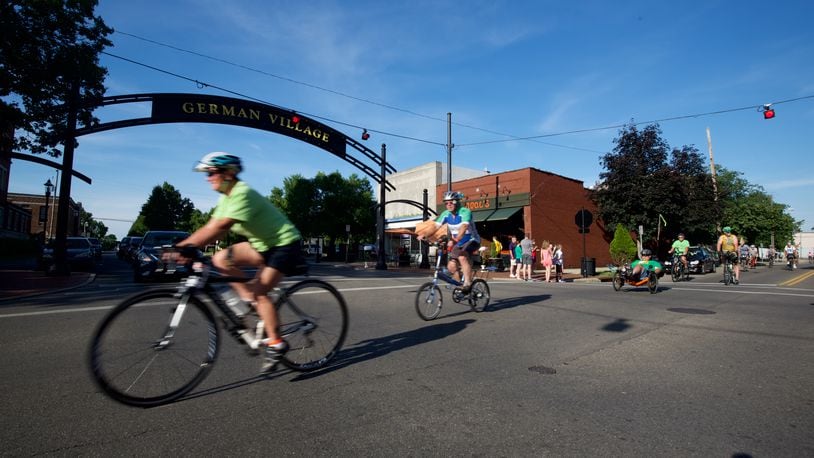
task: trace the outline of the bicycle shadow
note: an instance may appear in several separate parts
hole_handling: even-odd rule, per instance
[[[333,363],[321,369],[312,372],[302,373],[291,380],[294,381],[303,381],[350,366],[354,364],[374,359],[414,346],[445,338],[460,332],[476,320],[466,319],[447,323],[440,323],[404,332],[361,341],[349,347],[343,348],[336,356]]]
[[[548,300],[552,297],[551,294],[541,294],[537,295],[520,296],[512,298],[502,299],[495,301],[491,301],[489,305],[484,309],[482,313],[496,312],[536,302]]]

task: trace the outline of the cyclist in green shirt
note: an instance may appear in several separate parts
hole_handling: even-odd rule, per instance
[[[663,268],[659,262],[651,259],[653,253],[648,249],[643,249],[641,252],[641,259],[633,261],[631,264],[632,269],[631,274],[635,276],[636,274],[641,278],[649,271],[653,271],[659,275]]]
[[[223,152],[213,152],[204,156],[193,170],[206,173],[211,187],[221,195],[210,220],[186,239],[178,243],[179,247],[188,246],[203,247],[219,239],[229,230],[248,238],[248,242],[240,242],[216,253],[212,259],[213,265],[227,276],[245,276],[240,266],[257,268],[255,280],[248,283],[232,283],[231,285],[244,301],[255,306],[259,316],[263,320],[267,337],[266,360],[263,371],[271,370],[288,349],[288,344],[279,337],[277,329],[278,320],[277,311],[267,294],[287,275],[292,275],[305,264],[301,249],[301,235],[288,218],[267,199],[238,178],[243,166],[239,157]]]
[[[688,251],[690,244],[685,238],[683,233],[678,233],[678,239],[674,241],[671,248],[668,252],[670,254],[676,253],[680,255],[680,259],[684,266],[685,272],[688,272],[689,269],[687,257]]]

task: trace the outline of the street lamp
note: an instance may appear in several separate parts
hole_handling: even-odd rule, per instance
[[[45,189],[45,206],[44,229],[46,241],[47,244],[48,238],[48,226],[49,206],[49,202],[51,194],[55,187],[51,182],[50,178],[44,183]]]

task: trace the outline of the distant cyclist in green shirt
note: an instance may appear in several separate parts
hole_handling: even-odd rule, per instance
[[[685,238],[685,236],[682,232],[678,234],[678,239],[674,241],[671,248],[667,253],[671,254],[675,253],[680,255],[680,259],[684,266],[685,272],[689,271],[687,256],[690,244]]]
[[[648,249],[643,249],[641,252],[641,259],[633,261],[631,264],[633,276],[639,275],[639,278],[643,278],[646,272],[653,271],[657,274],[660,274],[663,268],[659,262],[651,259],[653,253]]]
[[[301,249],[301,235],[287,217],[266,198],[238,178],[243,166],[239,157],[223,152],[215,152],[205,155],[193,170],[206,173],[210,186],[221,195],[208,223],[176,245],[180,247],[186,246],[203,247],[221,238],[229,230],[246,237],[249,241],[237,243],[215,254],[212,259],[213,265],[227,276],[245,276],[240,266],[257,268],[256,279],[248,283],[232,283],[231,285],[244,301],[255,306],[259,316],[263,320],[266,333],[266,359],[262,371],[272,370],[288,348],[288,344],[280,338],[277,328],[278,320],[277,312],[268,294],[285,276],[294,274],[300,266],[305,265]]]

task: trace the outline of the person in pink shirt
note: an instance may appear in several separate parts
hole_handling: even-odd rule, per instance
[[[553,264],[552,260],[553,256],[553,248],[549,241],[544,240],[540,249],[540,259],[543,266],[545,270],[545,282],[551,282],[551,269]]]

